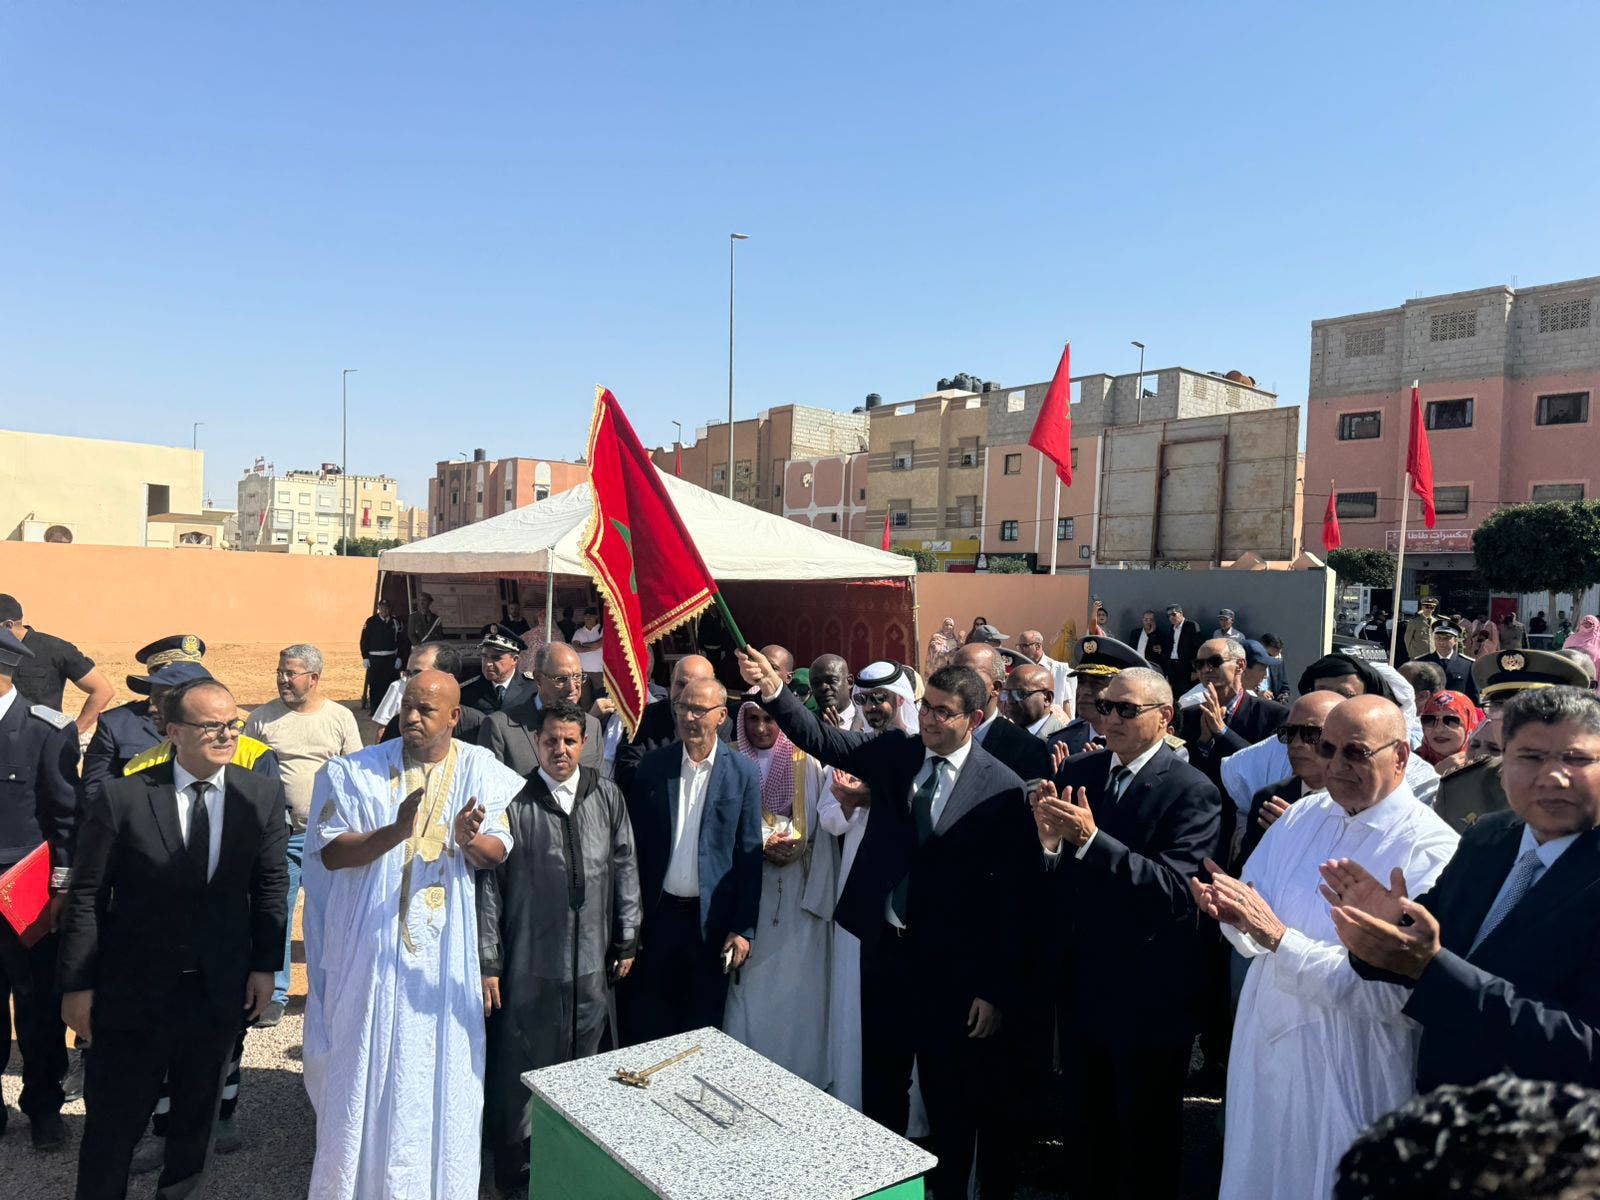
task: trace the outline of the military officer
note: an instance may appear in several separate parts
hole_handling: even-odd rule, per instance
[[[1437,613],[1438,597],[1423,597],[1419,602],[1419,612],[1405,624],[1403,642],[1407,659],[1426,657],[1433,649],[1433,630],[1438,621]]]
[[[126,676],[127,688],[141,698],[102,712],[95,732],[84,755],[82,777],[85,802],[92,802],[110,779],[121,777],[132,758],[163,740],[154,717],[160,701],[152,684],[151,676],[170,663],[202,663],[206,648],[204,642],[194,634],[179,634],[159,639],[140,649],[134,657],[146,670],[147,674]]]
[[[75,722],[60,711],[29,702],[13,685],[18,666],[35,655],[8,629],[0,628],[0,875],[44,844],[48,844],[50,905],[41,918],[51,930],[69,887],[78,777],[78,746]],[[31,1121],[33,1146],[39,1150],[58,1150],[64,1143],[62,1079],[67,1069],[65,1031],[54,981],[57,939],[52,931],[28,946],[5,919],[0,920],[0,1070],[10,1056],[12,1007],[16,1015],[15,1039],[22,1056],[22,1089],[18,1106]],[[0,1131],[6,1124],[6,1109],[0,1105]]]
[[[526,642],[500,624],[493,624],[483,637],[480,646],[480,676],[461,688],[461,705],[489,714],[510,708],[524,701],[531,701],[536,690],[535,684],[517,671],[519,657],[526,649]]]
[[[1151,664],[1132,647],[1111,637],[1094,635],[1080,639],[1075,646],[1073,676],[1077,682],[1074,719],[1047,739],[1053,753],[1056,745],[1065,745],[1069,757],[1104,744],[1097,731],[1098,714],[1094,710],[1094,702],[1109,683],[1122,670],[1137,667],[1149,668]],[[1181,740],[1168,737],[1169,743],[1182,748]]]
[[[1450,690],[1461,692],[1476,704],[1479,700],[1478,686],[1473,679],[1473,660],[1459,653],[1461,630],[1453,624],[1441,619],[1432,627],[1433,652],[1420,656],[1417,661],[1433,663],[1441,667],[1446,676],[1446,687]]]
[[[1498,726],[1500,707],[1517,692],[1554,686],[1589,687],[1589,680],[1583,668],[1558,651],[1521,649],[1500,651],[1473,660],[1472,676],[1488,714],[1484,726],[1474,733],[1474,740],[1494,736],[1493,726]],[[1501,780],[1499,755],[1495,755],[1472,762],[1442,779],[1434,806],[1436,814],[1461,833],[1482,817],[1508,807]]]

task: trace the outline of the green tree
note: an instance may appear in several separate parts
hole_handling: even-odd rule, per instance
[[[1033,573],[1025,558],[1018,556],[1000,556],[990,555],[988,559],[988,572],[992,574],[1016,574]]]
[[[1473,541],[1477,569],[1492,590],[1513,593],[1547,591],[1580,595],[1588,588],[1600,582],[1600,500],[1515,505],[1493,511],[1474,532]]]
[[[937,553],[930,550],[901,547],[894,547],[892,552],[912,559],[916,562],[917,570],[923,573],[937,573],[943,571],[943,565]]]
[[[1334,571],[1340,581],[1347,584],[1362,584],[1373,587],[1393,587],[1397,556],[1388,551],[1374,548],[1341,547],[1328,552],[1326,558],[1327,566]]]
[[[385,539],[360,537],[349,540],[348,551],[344,547],[345,539],[340,537],[335,547],[335,554],[346,554],[353,557],[377,557],[379,552],[405,544],[399,539]]]

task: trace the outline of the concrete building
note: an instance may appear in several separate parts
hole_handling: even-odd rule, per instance
[[[733,423],[733,498],[769,513],[783,515],[786,471],[788,464],[857,453],[867,448],[868,418],[865,412],[849,413],[793,404],[762,411],[755,417]],[[699,427],[692,443],[652,450],[651,457],[659,468],[712,491],[727,495],[729,434],[726,422]]]
[[[1183,368],[1162,368],[1137,375],[1089,374],[1072,380],[1074,485],[1063,489],[1054,530],[1049,529],[1056,483],[1053,465],[1027,445],[1050,381],[980,393],[946,390],[904,404],[872,407],[866,541],[889,514],[894,545],[934,551],[952,569],[969,569],[979,555],[1022,555],[1039,569],[1048,570],[1053,532],[1058,570],[1086,568],[1107,556],[1096,552],[1096,537],[1105,530],[1102,474],[1105,436],[1110,429],[1151,430],[1153,447],[1208,435],[1188,423],[1274,409],[1276,397],[1236,371],[1227,377]],[[1255,549],[1265,558],[1292,542],[1299,522],[1292,522],[1287,535]],[[1295,446],[1275,463],[1276,478],[1295,478]],[[1147,472],[1144,524],[1148,530],[1154,506],[1153,474]],[[1180,503],[1179,494],[1162,492],[1163,507]],[[1118,507],[1130,499],[1119,493]]]
[[[1398,307],[1313,322],[1307,410],[1305,544],[1320,548],[1320,526],[1330,483],[1337,492],[1342,539],[1346,546],[1398,548],[1401,483],[1408,442],[1410,387],[1418,379],[1434,466],[1437,527],[1423,530],[1413,505],[1403,594],[1441,593],[1448,608],[1480,614],[1488,610],[1488,591],[1475,574],[1470,535],[1486,515],[1501,504],[1600,497],[1600,415],[1591,405],[1600,383],[1600,276],[1530,288],[1494,287],[1405,301]]]
[[[441,533],[537,502],[588,481],[586,464],[528,458],[487,459],[484,449],[475,449],[471,460],[447,460],[436,463],[436,474],[429,484],[429,523],[432,533]]]
[[[787,463],[782,482],[782,516],[853,541],[872,541],[866,534],[867,490],[867,453],[857,453],[793,460]]]
[[[190,449],[109,440],[0,430],[0,536],[8,540],[53,541],[122,546],[169,546],[206,543],[190,535],[210,533],[212,546],[220,545],[221,520],[211,521],[204,510],[204,452]]]
[[[319,470],[292,470],[280,476],[260,460],[237,484],[240,550],[336,555],[342,533],[353,538],[392,539],[400,536],[402,506],[394,477],[363,475],[341,476],[335,464],[323,463]]]

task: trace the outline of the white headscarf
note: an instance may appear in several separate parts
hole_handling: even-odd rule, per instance
[[[1417,749],[1422,743],[1422,730],[1415,702],[1415,690],[1398,670],[1386,663],[1371,661],[1370,666],[1383,677],[1394,694],[1396,702],[1402,709],[1406,722],[1409,743],[1412,749]]]
[[[880,690],[890,692],[901,699],[895,717],[895,723],[905,732],[915,734],[919,727],[913,684],[905,668],[901,665],[886,661],[877,661],[857,673],[855,682],[858,690],[863,692]]]

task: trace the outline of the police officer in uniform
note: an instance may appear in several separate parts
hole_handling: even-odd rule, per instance
[[[1095,727],[1094,702],[1109,683],[1120,671],[1137,667],[1158,670],[1131,646],[1108,636],[1091,635],[1080,639],[1075,645],[1073,677],[1077,680],[1074,718],[1047,740],[1053,754],[1057,745],[1064,745],[1069,757],[1104,745]],[[1168,735],[1168,744],[1182,750],[1182,740]]]
[[[146,669],[147,674],[126,676],[128,689],[143,698],[101,712],[95,732],[84,755],[82,776],[85,802],[93,802],[108,781],[124,774],[128,763],[141,753],[163,741],[154,716],[159,702],[152,688],[151,676],[169,663],[202,663],[206,648],[204,642],[194,634],[179,634],[157,640],[139,650],[135,657]]]
[[[45,843],[49,845],[51,902],[44,919],[52,928],[69,887],[78,777],[78,745],[74,720],[59,711],[32,702],[13,686],[18,666],[34,655],[9,629],[0,628],[0,875]],[[0,1070],[10,1056],[12,1006],[16,1014],[15,1038],[23,1059],[20,1109],[30,1119],[34,1149],[59,1150],[66,1135],[60,1113],[63,1100],[62,1080],[67,1068],[65,1032],[55,980],[57,938],[52,931],[29,947],[6,920],[0,918],[0,1046]],[[0,1105],[0,1131],[6,1124],[6,1109]]]
[[[1588,673],[1561,652],[1522,649],[1501,651],[1473,659],[1473,678],[1491,722],[1499,722],[1499,707],[1517,693],[1527,690],[1557,686],[1589,687]],[[1445,777],[1440,784],[1433,811],[1461,834],[1483,816],[1508,808],[1501,780],[1501,759],[1498,755],[1476,761]]]
[[[461,688],[461,706],[474,708],[486,714],[505,710],[532,699],[536,691],[535,685],[517,670],[518,659],[527,648],[522,639],[499,624],[493,624],[480,643],[480,676]]]
[[[1465,694],[1474,704],[1479,703],[1478,685],[1474,682],[1473,669],[1474,660],[1459,653],[1458,649],[1461,631],[1456,625],[1442,619],[1433,625],[1432,632],[1434,651],[1418,657],[1417,661],[1435,663],[1445,672],[1447,689]]]

